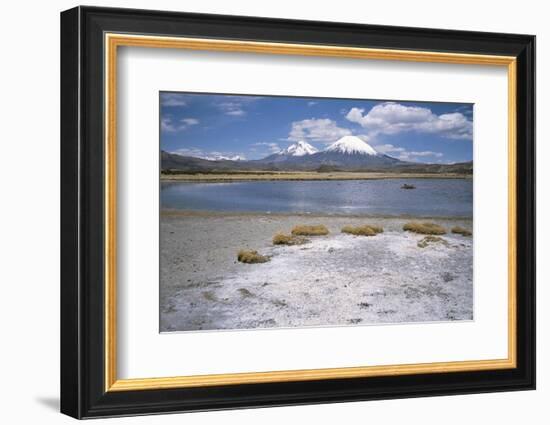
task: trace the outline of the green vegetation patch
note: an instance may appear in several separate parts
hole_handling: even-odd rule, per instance
[[[237,257],[238,261],[244,263],[250,264],[263,263],[267,262],[271,259],[267,256],[261,255],[257,251],[253,250],[240,250]]]
[[[408,222],[403,226],[403,230],[421,234],[432,235],[442,235],[447,233],[445,228],[437,224],[428,222],[422,222],[424,223],[416,222]]]
[[[344,226],[341,230],[341,232],[358,236],[374,236],[379,233],[383,233],[383,228],[379,226],[373,225],[363,225],[361,226]]]
[[[294,227],[291,231],[292,235],[299,236],[320,236],[329,234],[329,231],[326,226],[322,225],[314,225],[310,226],[306,225],[299,225]]]
[[[456,234],[460,234],[463,236],[472,236],[472,231],[469,230],[465,228],[458,226],[456,226],[451,229],[451,232]]]
[[[282,233],[278,233],[273,237],[272,241],[274,245],[301,245],[306,243],[310,241],[304,237],[295,235],[287,235]]]

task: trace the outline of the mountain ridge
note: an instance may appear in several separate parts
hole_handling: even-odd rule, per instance
[[[216,160],[185,156],[164,151],[161,152],[161,169],[165,172],[185,173],[212,172],[265,171],[378,171],[413,172],[429,172],[442,173],[446,170],[455,169],[465,174],[472,173],[473,163],[469,162],[454,164],[431,164],[403,161],[385,154],[378,152],[366,142],[356,136],[344,136],[328,146],[325,150],[319,151],[307,142],[303,141],[295,142],[285,149],[261,159],[251,160],[242,160],[220,159]]]

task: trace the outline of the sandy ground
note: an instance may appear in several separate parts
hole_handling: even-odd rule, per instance
[[[448,244],[433,244],[423,249],[416,245],[424,236],[401,231],[403,224],[412,218],[356,217],[196,213],[176,213],[164,212],[161,216],[161,259],[160,312],[161,332],[176,331],[288,327],[355,325],[428,321],[469,320],[473,319],[472,252],[472,238],[449,233],[443,237]],[[324,224],[330,229],[330,235],[309,238],[311,243],[299,246],[272,246],[271,237],[279,231],[288,232],[296,224]],[[384,226],[384,233],[371,237],[352,236],[340,233],[341,226],[371,223]],[[272,258],[269,262],[261,264],[243,264],[236,261],[237,253],[242,248],[254,249]],[[454,224],[472,229],[472,220],[436,218],[431,220],[450,229]]]

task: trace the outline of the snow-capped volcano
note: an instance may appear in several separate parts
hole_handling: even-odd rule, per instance
[[[285,150],[254,162],[258,164],[268,164],[279,169],[296,170],[315,170],[321,167],[342,170],[358,170],[380,168],[393,166],[401,162],[399,160],[378,152],[367,143],[360,138],[355,136],[344,136],[320,152],[306,142],[300,141],[290,146]]]
[[[366,155],[377,156],[378,154],[370,145],[358,137],[354,136],[344,136],[326,148],[325,152],[335,152],[347,154],[357,154]]]
[[[279,153],[283,155],[293,156],[297,157],[307,155],[311,155],[319,151],[315,147],[303,141],[299,141],[289,146],[289,147]]]

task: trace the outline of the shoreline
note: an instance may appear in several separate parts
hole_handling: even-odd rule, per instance
[[[377,180],[400,179],[472,179],[472,174],[444,173],[439,174],[427,173],[395,173],[373,172],[329,172],[325,173],[311,172],[261,172],[217,173],[175,174],[160,174],[160,182],[194,182],[209,183],[255,181],[319,181],[342,180]]]
[[[386,214],[350,214],[303,212],[272,212],[250,211],[224,211],[202,210],[166,209],[160,208],[160,217],[214,217],[241,218],[248,217],[271,218],[275,219],[297,217],[303,218],[350,219],[367,219],[410,220],[420,221],[433,220],[460,221],[473,222],[473,216],[438,216],[436,215],[422,216],[415,214],[402,214],[398,215]]]
[[[210,211],[163,211],[160,217],[160,332],[332,326],[467,320],[473,319],[473,238],[450,233],[452,225],[472,229],[473,218],[386,217],[282,213],[218,213]],[[325,225],[329,230],[329,235],[309,237],[306,244],[293,246],[273,245],[272,237],[279,232],[289,233],[295,225]],[[442,236],[443,242],[420,246],[423,235],[403,231],[403,224],[413,220],[439,222],[448,232]],[[373,237],[355,236],[340,232],[343,226],[373,224],[383,227],[384,232]],[[263,264],[244,264],[237,261],[237,254],[242,249],[255,250],[271,259]]]

